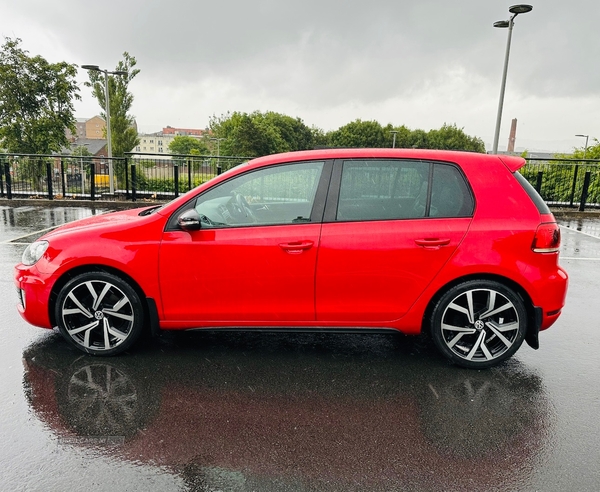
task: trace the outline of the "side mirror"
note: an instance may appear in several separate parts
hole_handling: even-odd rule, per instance
[[[196,231],[201,229],[201,217],[194,208],[185,212],[179,216],[177,221],[180,228],[186,231]]]

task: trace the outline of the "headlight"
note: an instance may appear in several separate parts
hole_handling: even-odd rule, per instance
[[[33,265],[40,259],[47,249],[49,244],[48,241],[43,240],[31,243],[25,250],[22,256],[22,263],[27,266]]]

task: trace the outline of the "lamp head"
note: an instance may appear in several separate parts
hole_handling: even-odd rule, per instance
[[[509,8],[509,12],[516,15],[530,12],[533,8],[533,6],[525,4],[520,4],[518,5],[514,5]]]

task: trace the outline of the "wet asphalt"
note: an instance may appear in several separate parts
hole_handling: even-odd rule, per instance
[[[425,339],[389,335],[245,334],[177,333],[144,342],[122,357],[92,358],[69,348],[56,332],[31,327],[17,314],[13,270],[26,244],[53,226],[109,210],[107,205],[64,207],[57,204],[14,204],[0,200],[0,473],[0,491],[126,490],[197,491],[595,491],[600,490],[600,221],[592,215],[577,219],[561,218],[563,241],[561,262],[571,277],[566,307],[557,323],[541,335],[538,352],[524,345],[509,362],[488,371],[469,371],[449,365]]]

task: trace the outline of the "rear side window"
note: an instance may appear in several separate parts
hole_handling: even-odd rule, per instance
[[[431,217],[463,217],[472,215],[474,203],[470,190],[461,172],[453,165],[420,161],[398,160],[380,161],[347,161],[343,163],[339,200],[336,219],[340,221],[408,219]]]
[[[521,185],[527,193],[530,198],[536,206],[540,214],[550,214],[551,212],[549,208],[545,202],[539,194],[526,178],[523,177],[519,172],[515,172],[514,175],[517,180]]]

